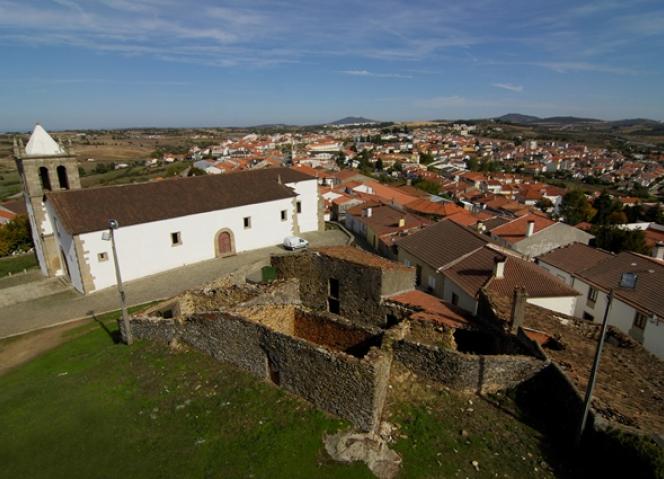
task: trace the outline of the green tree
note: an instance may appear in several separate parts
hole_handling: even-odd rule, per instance
[[[470,157],[466,162],[466,167],[471,171],[479,171],[480,167],[480,164],[477,158],[473,157]]]
[[[588,201],[584,193],[580,190],[573,190],[566,193],[563,197],[560,207],[560,213],[567,223],[573,225],[577,224],[581,222],[590,220],[594,216],[595,211]]]
[[[412,185],[419,189],[420,189],[434,195],[438,195],[440,190],[440,185],[436,182],[419,178],[414,181]]]
[[[421,164],[426,165],[430,164],[434,161],[434,157],[431,153],[425,152],[421,153],[420,152],[420,156],[419,160]]]
[[[7,256],[15,252],[27,251],[34,246],[33,244],[29,222],[27,216],[23,215],[18,215],[12,220],[0,226],[0,256]]]
[[[375,163],[375,170],[379,171],[383,171],[384,167],[382,159],[379,158]]]
[[[543,211],[547,211],[554,206],[552,202],[549,198],[543,197],[541,199],[536,202],[535,206],[541,210]]]
[[[618,200],[612,198],[607,192],[602,192],[602,194],[594,201],[593,206],[596,210],[596,214],[592,219],[593,223],[598,224],[607,224],[612,223],[611,218],[618,219],[622,219],[622,216],[618,215],[614,215],[614,213],[620,213],[623,207],[622,203]],[[621,221],[626,223],[626,215],[622,215],[625,216],[625,221]]]
[[[594,241],[596,247],[617,253],[624,251],[632,251],[647,254],[648,250],[645,241],[645,236],[642,230],[632,230],[622,229],[613,225],[597,225],[590,231],[595,237]]]

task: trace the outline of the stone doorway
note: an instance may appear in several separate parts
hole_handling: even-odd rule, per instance
[[[230,230],[225,229],[218,232],[216,236],[215,244],[216,256],[221,257],[232,255],[235,253],[235,249],[233,236]]]

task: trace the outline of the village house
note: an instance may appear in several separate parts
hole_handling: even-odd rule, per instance
[[[529,213],[487,231],[492,240],[498,244],[509,248],[531,258],[543,254],[556,248],[570,244],[574,242],[588,244],[593,236],[579,229],[561,222],[554,221],[540,214]]]
[[[517,288],[525,288],[528,302],[551,310],[571,315],[575,309],[578,292],[550,274],[541,274],[541,269],[534,264],[522,259],[516,254],[502,248],[489,244],[488,238],[450,220],[444,220],[425,228],[397,242],[399,262],[416,267],[416,284],[422,289],[474,315],[478,313],[478,299],[482,288],[488,288],[509,296]]]
[[[16,145],[15,154],[20,173],[24,179],[26,201],[39,263],[45,276],[65,276],[77,291],[87,293],[116,285],[113,253],[110,242],[106,240],[111,218],[119,224],[115,237],[123,280],[131,280],[197,262],[278,244],[287,236],[319,230],[323,223],[319,207],[318,185],[316,178],[285,168],[270,168],[218,175],[171,179],[151,183],[81,189],[75,158],[53,139],[38,124],[26,148]]]
[[[664,359],[664,266],[664,261],[655,257],[650,257],[631,252],[623,252],[617,255],[582,244],[576,243],[555,250],[537,258],[538,265],[557,276],[581,294],[573,315],[578,318],[598,323],[602,322],[607,306],[609,292],[613,291],[613,301],[608,312],[608,323],[618,328],[642,344],[646,349],[659,357]],[[656,255],[664,256],[664,244],[652,252]]]

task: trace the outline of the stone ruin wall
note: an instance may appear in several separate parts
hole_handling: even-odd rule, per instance
[[[197,313],[183,319],[170,319],[138,317],[131,320],[132,331],[135,338],[167,343],[176,340],[208,354],[218,360],[228,362],[260,378],[267,379],[311,402],[316,407],[345,419],[361,430],[369,431],[377,427],[385,398],[391,362],[391,358],[376,348],[371,348],[364,357],[359,358],[315,344],[307,340],[277,331],[259,323],[228,312]],[[323,331],[316,333],[310,315],[305,322],[308,336],[325,335]],[[363,332],[367,336],[371,336],[371,332]]]

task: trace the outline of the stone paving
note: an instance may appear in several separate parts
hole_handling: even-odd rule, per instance
[[[52,295],[0,308],[0,338],[17,335],[33,330],[119,309],[119,301],[117,289],[112,287],[84,296],[71,289]],[[274,246],[229,257],[210,260],[161,273],[126,283],[125,287],[128,304],[132,306],[173,296],[185,290],[198,286],[243,267],[252,265],[256,268],[269,263],[270,254],[285,252],[281,246]],[[337,229],[303,234],[313,247],[347,244],[348,235]]]

